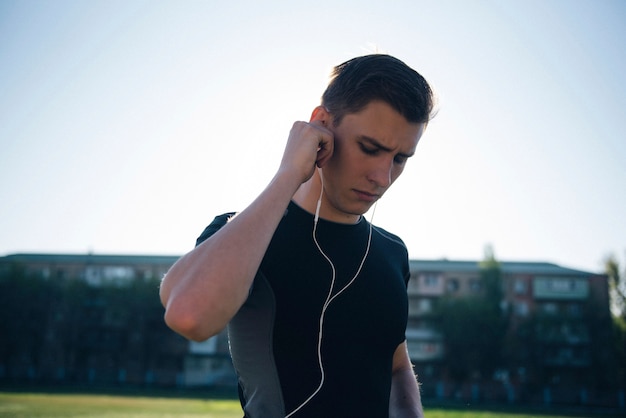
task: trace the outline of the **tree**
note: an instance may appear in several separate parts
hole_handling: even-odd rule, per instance
[[[610,255],[605,261],[605,269],[609,282],[611,305],[611,311],[613,315],[613,333],[614,349],[616,357],[617,373],[619,381],[621,382],[622,388],[626,387],[626,270],[621,274],[618,260],[614,255]]]
[[[503,298],[503,292],[502,273],[500,264],[497,260],[492,246],[488,245],[485,249],[484,259],[480,264],[481,273],[480,277],[484,287],[484,300],[488,307],[498,315],[501,313]]]
[[[441,324],[446,346],[446,364],[451,377],[457,381],[461,382],[473,377],[483,377],[492,375],[495,370],[501,366],[503,343],[506,331],[507,321],[502,309],[502,275],[500,265],[495,258],[492,248],[488,247],[485,253],[485,259],[480,265],[480,276],[484,291],[480,294],[462,297],[448,296],[443,297],[439,305],[439,311],[441,318]]]
[[[159,279],[137,279],[123,285],[116,284],[90,285],[80,277],[47,278],[39,274],[30,274],[21,264],[2,266],[0,273],[0,333],[0,380],[18,380],[47,381],[119,383],[151,383],[146,376],[160,373],[172,382],[181,368],[188,344],[184,339],[168,329],[163,320],[163,310],[158,297]]]
[[[613,255],[609,255],[605,261],[605,268],[607,276],[608,276],[611,302],[611,309],[614,315],[623,319],[626,319],[626,271],[622,274],[620,274],[620,267],[617,258]]]
[[[0,274],[0,329],[0,364],[5,368],[5,372],[10,379],[17,373],[24,373],[32,378],[36,378],[42,357],[46,353],[44,347],[47,335],[46,330],[51,311],[52,301],[58,298],[59,290],[55,283],[46,280],[36,275],[28,275],[24,269],[17,265],[13,265],[7,270]]]

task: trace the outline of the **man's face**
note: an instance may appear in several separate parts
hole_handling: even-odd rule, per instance
[[[361,112],[345,115],[340,124],[331,128],[334,135],[334,151],[332,157],[323,168],[326,219],[341,222],[354,222],[371,207],[386,191],[401,174],[409,157],[414,154],[419,140],[424,132],[425,124],[408,122],[404,117],[385,102],[372,101]]]

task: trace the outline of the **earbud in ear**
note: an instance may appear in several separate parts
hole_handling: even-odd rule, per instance
[[[316,224],[319,218],[319,214],[324,190],[324,183],[322,169],[319,167],[317,168],[321,183],[320,192],[320,194],[317,203],[314,221]]]

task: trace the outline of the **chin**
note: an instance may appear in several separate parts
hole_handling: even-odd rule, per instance
[[[371,203],[362,203],[352,211],[347,213],[359,216],[363,216],[364,215],[374,206],[375,202]]]

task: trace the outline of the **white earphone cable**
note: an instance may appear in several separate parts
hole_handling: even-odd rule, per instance
[[[325,379],[325,374],[322,355],[323,327],[326,311],[332,301],[352,285],[360,273],[367,257],[370,249],[372,234],[372,224],[375,212],[377,202],[375,203],[370,223],[367,244],[365,253],[355,274],[347,284],[334,295],[333,294],[336,278],[336,270],[334,264],[321,247],[317,239],[317,227],[324,188],[323,176],[320,168],[318,170],[321,183],[321,189],[319,198],[317,204],[312,235],[315,244],[318,250],[330,265],[332,273],[331,283],[328,294],[322,308],[319,321],[319,325],[317,349],[318,365],[320,369],[320,382],[318,386],[312,394],[296,408],[284,418],[290,417],[302,408],[316,396],[323,386]]]

